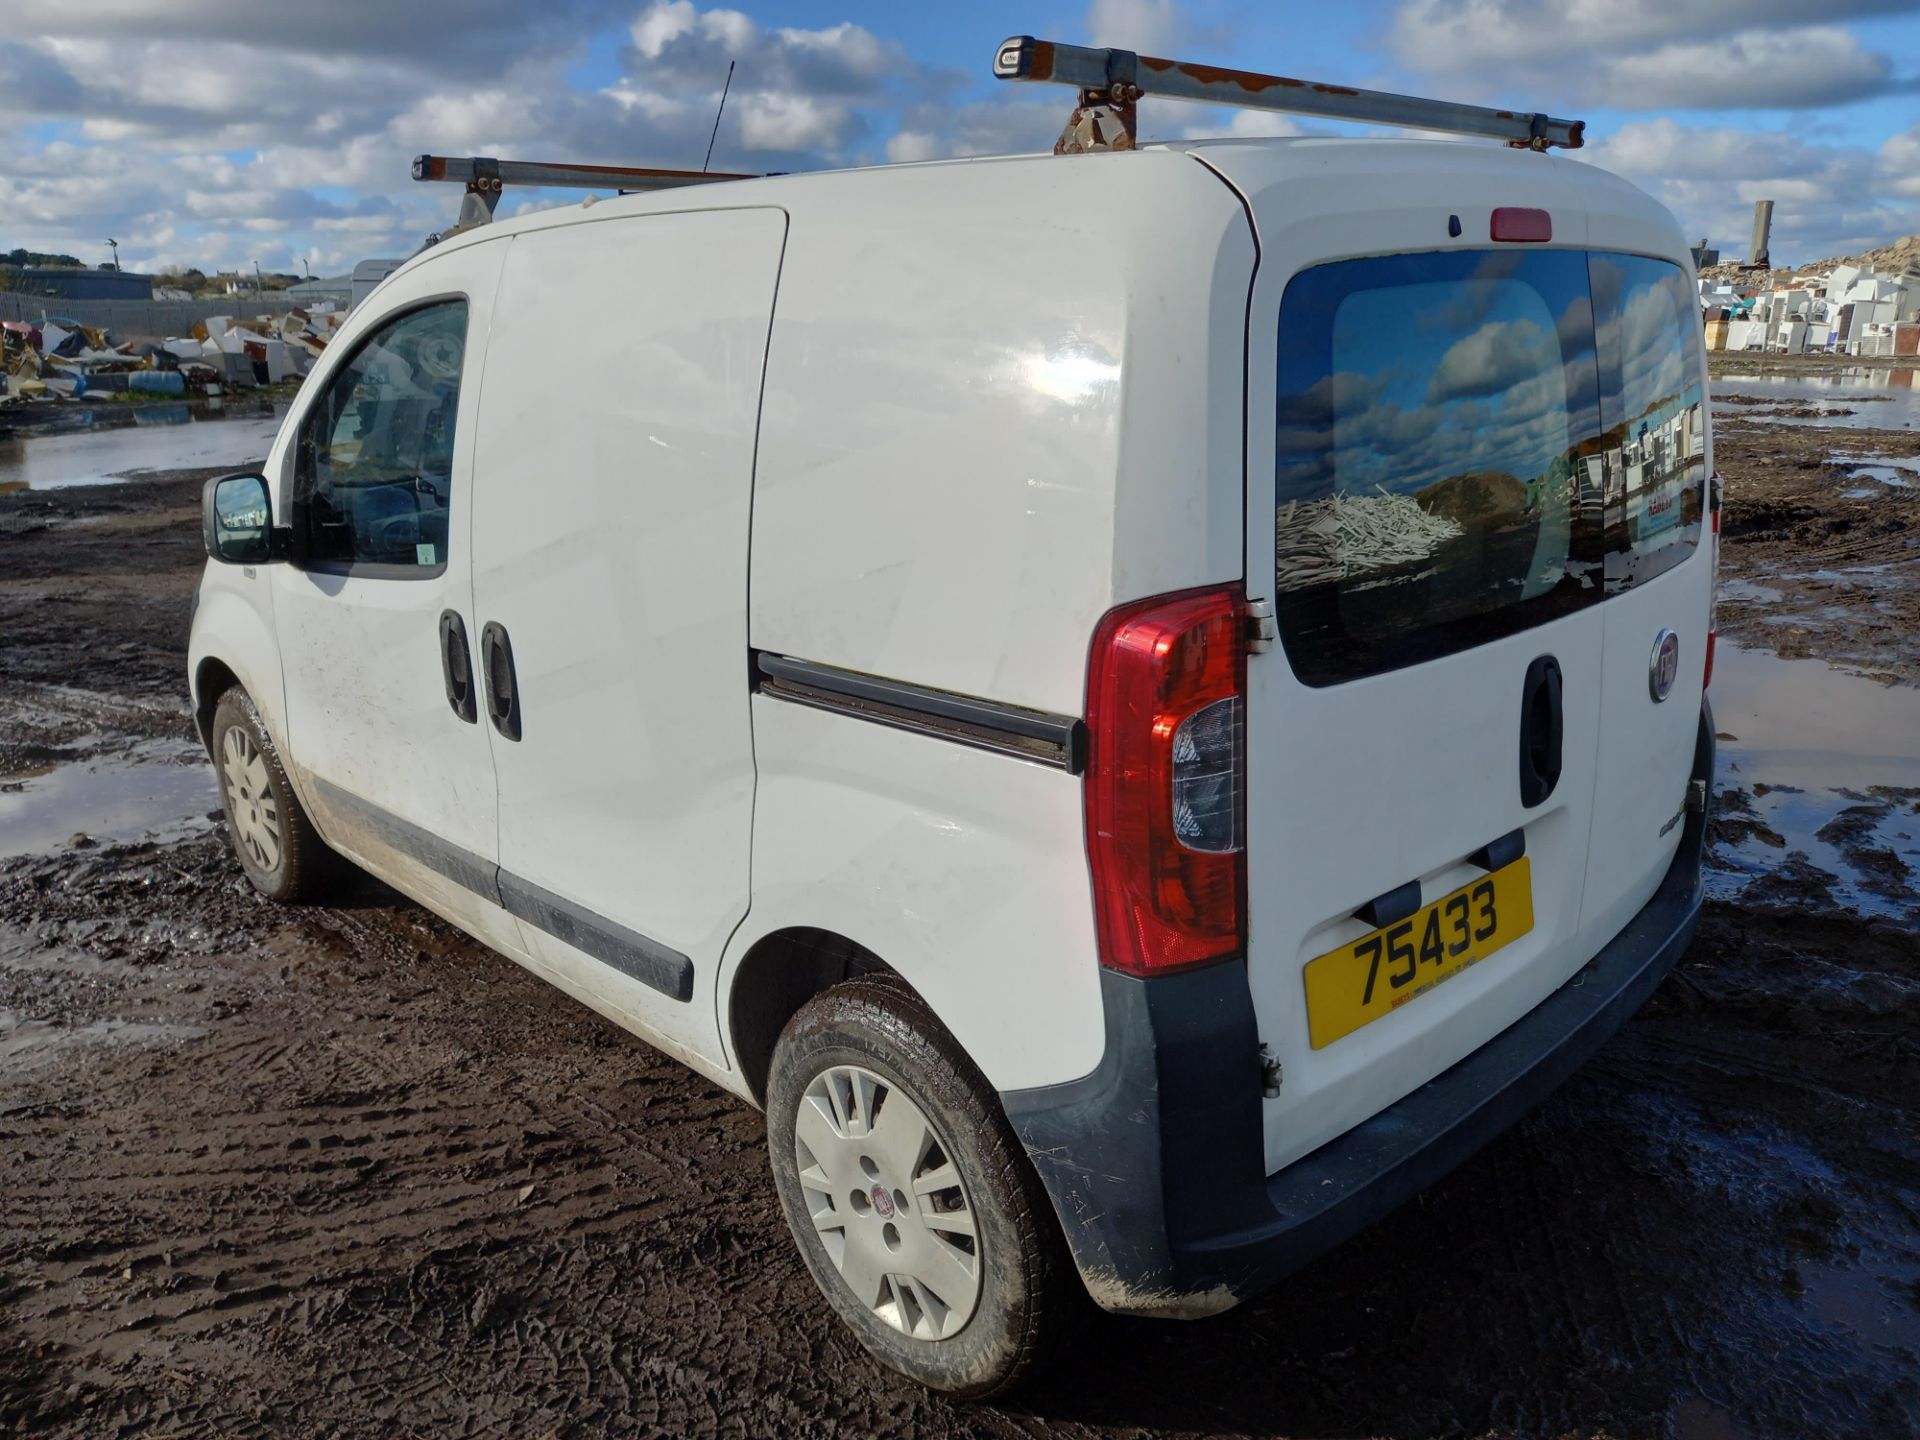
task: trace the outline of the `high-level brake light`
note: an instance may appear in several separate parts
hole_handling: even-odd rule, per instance
[[[1542,209],[1522,207],[1499,207],[1492,211],[1490,221],[1490,238],[1497,242],[1540,243],[1552,241],[1552,225],[1550,213]]]
[[[1090,748],[1085,797],[1085,816],[1101,959],[1108,967],[1146,977],[1243,954],[1246,880],[1244,848],[1246,608],[1239,586],[1176,593],[1121,607],[1105,616],[1096,632],[1090,661],[1086,716]]]

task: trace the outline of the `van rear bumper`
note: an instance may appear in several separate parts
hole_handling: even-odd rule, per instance
[[[1005,1109],[1048,1191],[1091,1298],[1108,1310],[1186,1318],[1229,1309],[1392,1211],[1503,1132],[1570,1075],[1644,1003],[1686,949],[1697,921],[1707,809],[1688,813],[1679,848],[1655,896],[1586,966],[1527,1015],[1420,1089],[1270,1177],[1264,1171],[1259,1042],[1244,966],[1234,963],[1148,981],[1102,971],[1107,1045],[1094,1073],[1068,1084],[1003,1093]],[[1714,760],[1713,716],[1704,702],[1692,775],[1710,795]]]

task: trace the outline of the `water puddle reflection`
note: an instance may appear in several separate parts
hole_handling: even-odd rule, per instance
[[[1768,653],[1722,644],[1710,693],[1721,741],[1719,782],[1721,794],[1707,889],[1715,898],[1763,900],[1782,887],[1805,899],[1904,920],[1920,914],[1920,689],[1884,686],[1813,659],[1783,660]]]
[[[121,843],[145,839],[178,840],[209,826],[207,815],[222,804],[215,776],[200,750],[170,744],[138,746],[132,756],[78,761],[51,766],[38,773],[0,777],[0,858],[64,850],[81,834],[96,843]]]
[[[264,462],[286,405],[243,401],[218,409],[183,403],[114,407],[113,413],[97,413],[97,422],[87,428],[46,435],[23,435],[0,440],[0,493],[21,488],[52,489],[117,480],[139,471],[231,466],[238,469]]]
[[[1715,414],[1724,419],[1851,429],[1900,429],[1920,426],[1920,367],[1842,366],[1819,372],[1796,370],[1737,372],[1714,377],[1709,388]],[[1773,413],[1810,407],[1820,412],[1811,416]]]

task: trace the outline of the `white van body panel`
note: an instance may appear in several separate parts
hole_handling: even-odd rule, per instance
[[[793,927],[825,928],[881,956],[916,988],[997,1090],[1077,1080],[1098,1065],[1105,1044],[1077,780],[1058,771],[938,739],[861,722],[761,695],[753,699],[758,768],[753,910],[729,950],[720,988],[723,1009],[741,958],[764,936]]]
[[[1241,566],[1240,321],[1254,258],[1250,230],[1232,191],[1184,155],[1157,152],[906,167],[765,183],[794,214],[769,365],[755,493],[752,628],[755,648],[1066,715],[1082,711],[1088,643],[1100,615],[1120,601],[1239,576]]]
[[[723,1067],[712,993],[723,945],[748,908],[755,756],[747,684],[747,546],[758,401],[787,219],[773,207],[619,216],[604,208],[573,224],[514,236],[493,314],[472,508],[473,629],[499,623],[510,637],[523,715],[521,738],[509,741],[483,720],[499,794],[499,863],[503,871],[688,957],[694,973],[692,998],[677,1000],[523,920],[525,949],[643,1021],[649,1040]]]

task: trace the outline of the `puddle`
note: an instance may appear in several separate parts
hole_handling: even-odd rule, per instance
[[[1849,479],[1875,481],[1879,486],[1900,489],[1910,488],[1915,482],[1914,476],[1892,465],[1857,465],[1848,470]],[[1844,498],[1868,498],[1880,492],[1871,486],[1844,492]]]
[[[1920,1267],[1882,1259],[1867,1267],[1853,1268],[1825,1262],[1804,1263],[1798,1267],[1803,1303],[1822,1322],[1848,1330],[1867,1343],[1911,1344],[1920,1339],[1920,1323],[1916,1323],[1910,1298],[1920,1277]]]
[[[52,766],[37,774],[0,778],[0,858],[64,850],[73,835],[82,833],[101,843],[179,839],[208,826],[207,813],[220,807],[221,799],[213,772],[197,748],[138,746],[134,757],[80,761]]]
[[[104,1019],[77,1026],[24,1018],[16,1012],[0,1007],[0,1060],[16,1062],[26,1059],[38,1059],[62,1049],[78,1045],[112,1043],[134,1045],[198,1038],[206,1033],[204,1027],[174,1023]]]
[[[1772,604],[1782,600],[1784,594],[1779,589],[1736,577],[1730,577],[1719,580],[1717,591],[1718,600],[1739,603]]]
[[[1823,372],[1739,372],[1712,379],[1710,388],[1714,411],[1730,419],[1752,414],[1759,423],[1857,429],[1900,429],[1920,426],[1920,367],[1839,367]],[[1815,405],[1827,412],[1815,417],[1794,417],[1755,413],[1779,406]],[[1731,403],[1728,396],[1752,397]],[[1833,413],[1851,409],[1852,414]]]
[[[1752,813],[1737,842],[1715,846],[1707,888],[1717,899],[1735,899],[1756,882],[1792,865],[1794,851],[1829,876],[1833,902],[1866,914],[1911,918],[1920,900],[1920,689],[1882,686],[1814,659],[1788,660],[1722,642],[1710,692],[1718,731],[1736,737],[1720,743],[1719,782],[1724,790],[1744,789],[1751,796]]]
[[[64,433],[0,440],[0,492],[17,489],[52,489],[124,478],[135,471],[230,466],[240,468],[264,461],[286,409],[285,405],[244,404],[215,410],[183,403],[119,407],[98,426]]]

